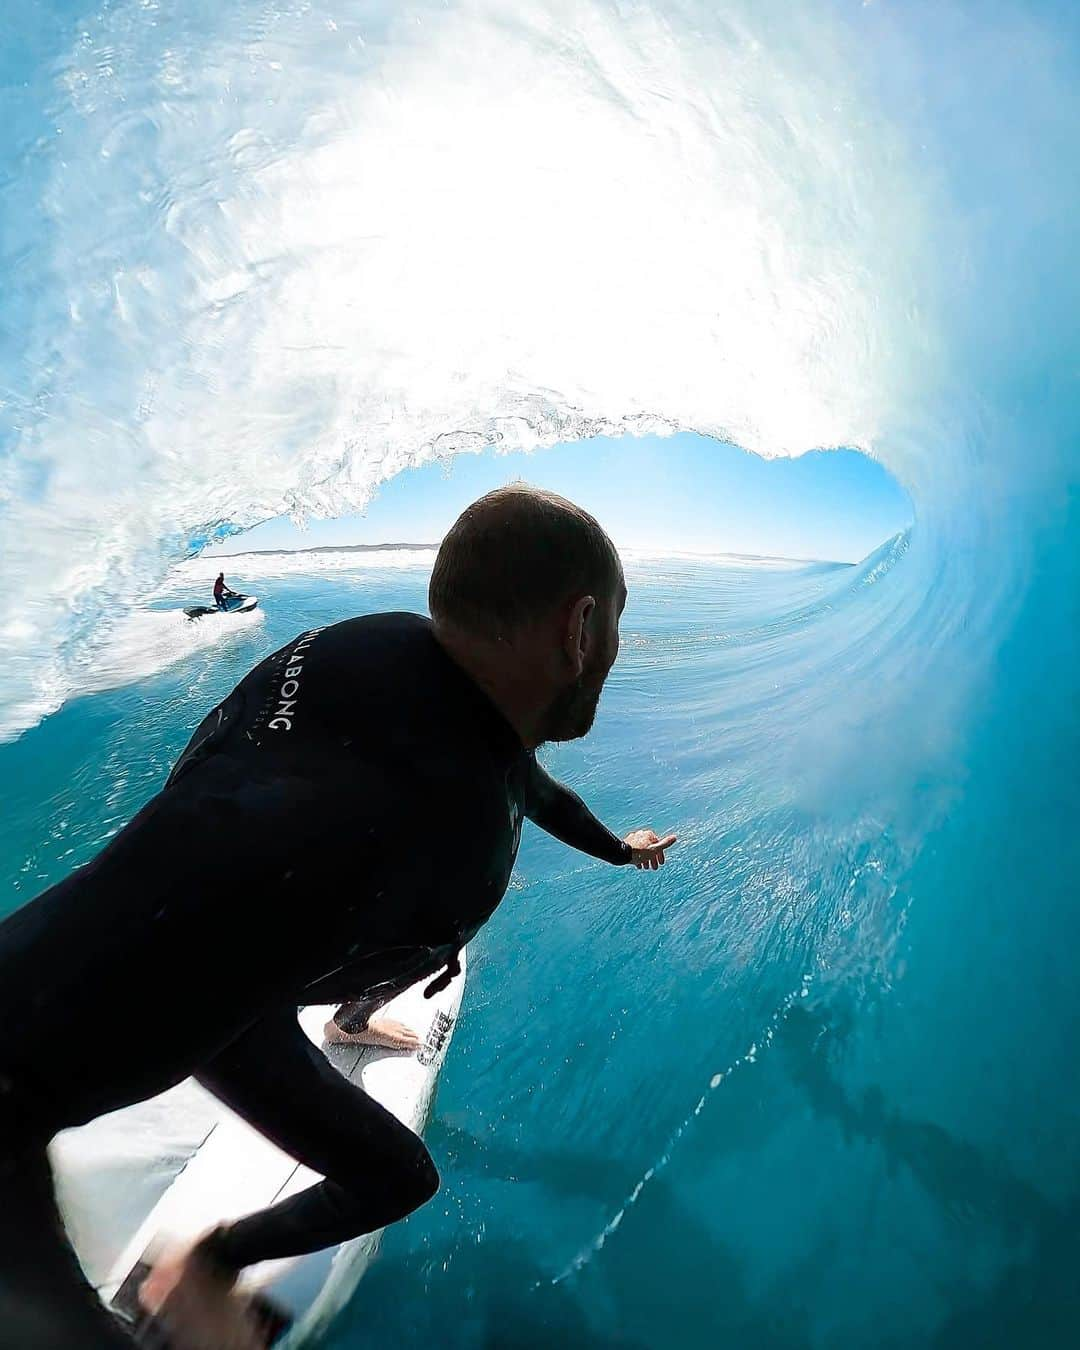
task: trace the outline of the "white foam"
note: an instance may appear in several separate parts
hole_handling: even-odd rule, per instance
[[[260,608],[246,613],[214,614],[192,620],[180,609],[166,611],[138,610],[126,615],[107,631],[106,637],[85,650],[79,674],[79,687],[89,692],[114,688],[149,677],[188,659],[196,652],[232,643],[240,636],[261,625],[265,617]]]

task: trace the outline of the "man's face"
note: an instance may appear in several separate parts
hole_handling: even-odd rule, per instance
[[[619,623],[627,598],[626,582],[620,577],[614,594],[606,601],[598,603],[589,620],[589,632],[591,640],[582,672],[568,687],[559,693],[548,708],[544,722],[544,741],[567,741],[584,737],[592,727],[605,681],[616,659],[619,648]]]

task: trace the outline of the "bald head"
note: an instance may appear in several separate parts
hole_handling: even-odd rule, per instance
[[[429,608],[437,626],[449,626],[485,639],[497,639],[544,618],[581,595],[592,595],[601,605],[609,603],[622,588],[622,568],[614,545],[595,519],[579,507],[556,494],[518,483],[489,493],[465,509],[441,544],[430,583]]]

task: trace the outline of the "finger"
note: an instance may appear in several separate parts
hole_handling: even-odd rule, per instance
[[[677,841],[677,837],[673,832],[656,841],[661,849],[665,849],[669,847]]]

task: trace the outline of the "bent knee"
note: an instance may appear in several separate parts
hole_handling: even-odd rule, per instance
[[[380,1156],[356,1155],[347,1177],[337,1172],[334,1177],[335,1184],[349,1194],[357,1204],[377,1215],[378,1221],[370,1226],[379,1227],[400,1220],[421,1207],[433,1198],[440,1186],[439,1173],[425,1146],[416,1136],[410,1136],[411,1147],[383,1152]]]
[[[408,1194],[410,1202],[407,1213],[417,1209],[432,1199],[438,1191],[441,1183],[438,1171],[425,1146],[421,1144],[408,1174]]]

